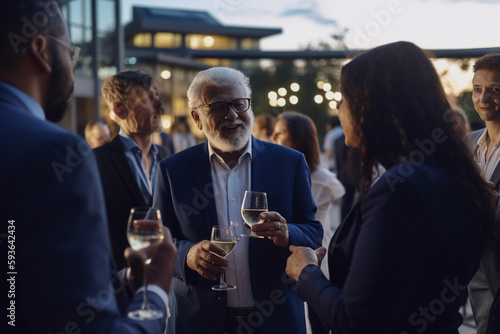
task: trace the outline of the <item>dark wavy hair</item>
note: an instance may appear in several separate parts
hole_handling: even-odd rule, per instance
[[[343,67],[341,73],[341,93],[348,104],[356,131],[360,139],[361,163],[361,173],[360,188],[362,193],[366,191],[372,182],[374,168],[379,162],[387,169],[403,161],[411,161],[412,153],[422,150],[422,144],[434,138],[439,132],[439,138],[447,138],[435,144],[432,154],[427,154],[423,159],[432,159],[441,165],[452,178],[462,185],[476,205],[484,211],[492,215],[492,210],[489,206],[489,187],[481,176],[463,136],[458,130],[459,124],[448,102],[439,77],[433,65],[423,50],[410,42],[397,42],[377,47],[359,55]]]
[[[307,163],[312,174],[320,163],[319,145],[316,126],[315,125],[311,118],[306,115],[296,112],[289,111],[291,112],[285,112],[279,115],[275,122],[282,120],[286,122],[293,146],[294,149],[304,154]]]

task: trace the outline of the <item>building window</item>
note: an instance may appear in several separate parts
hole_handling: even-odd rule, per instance
[[[152,45],[152,34],[150,33],[138,33],[140,34],[136,34],[133,39],[133,45],[136,47],[151,47]]]
[[[157,48],[177,48],[181,47],[182,41],[182,35],[180,34],[169,33],[159,32],[154,35],[154,46]]]
[[[230,59],[212,58],[204,58],[198,60],[202,63],[213,67],[220,66],[230,67],[234,65]]]
[[[259,43],[258,39],[250,38],[243,38],[241,41],[241,49],[248,50],[258,50],[259,48]]]
[[[186,47],[190,49],[202,49],[206,50],[210,49],[217,50],[232,50],[236,49],[237,45],[236,39],[228,37],[222,36],[216,36],[197,34],[187,34],[186,37]]]

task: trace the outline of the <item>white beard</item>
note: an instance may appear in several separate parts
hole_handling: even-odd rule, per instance
[[[204,131],[207,138],[211,146],[223,152],[228,152],[228,153],[244,149],[246,146],[251,136],[254,120],[254,116],[253,112],[249,109],[249,124],[239,120],[229,123],[234,124],[242,125],[243,133],[229,137],[222,137],[220,131],[216,130],[210,130]],[[219,127],[228,125],[228,123],[224,122],[220,124],[219,123]],[[208,128],[204,126],[204,130]]]

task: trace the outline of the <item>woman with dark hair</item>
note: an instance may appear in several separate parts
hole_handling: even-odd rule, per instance
[[[478,268],[483,246],[487,240],[493,218],[492,198],[498,199],[482,178],[460,133],[456,131],[455,118],[449,105],[435,69],[423,51],[412,43],[398,42],[375,48],[358,56],[341,69],[341,90],[343,98],[339,113],[348,146],[359,148],[362,157],[359,201],[337,230],[328,248],[330,281],[326,279],[317,264],[326,250],[289,246],[293,253],[288,260],[286,271],[291,278],[299,281],[297,294],[309,304],[333,333],[377,333],[390,334],[415,333],[456,334],[463,319],[458,311],[468,283]],[[372,185],[374,167],[379,163],[387,170]]]

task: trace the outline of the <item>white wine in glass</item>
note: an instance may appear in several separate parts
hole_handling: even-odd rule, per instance
[[[132,249],[137,250],[147,247],[157,242],[161,242],[164,238],[161,218],[159,210],[151,207],[139,207],[131,209],[127,229],[127,238]],[[132,311],[128,313],[129,317],[136,320],[149,320],[163,318],[163,312],[158,310],[154,310],[150,308],[147,296],[147,267],[151,260],[150,258],[146,260],[146,264],[144,272],[144,285],[145,289],[144,293],[143,302],[141,309]]]
[[[241,213],[244,220],[250,227],[254,225],[262,222],[259,217],[260,213],[268,211],[267,195],[265,192],[251,191],[247,190],[245,193],[241,209]],[[259,236],[252,232],[247,236],[257,238],[264,238],[261,236]]]
[[[211,242],[217,246],[223,249],[226,253],[226,257],[233,251],[237,243],[237,238],[235,230],[233,226],[227,225],[220,226],[214,226],[212,229]],[[225,281],[225,273],[220,274],[220,282],[218,285],[212,286],[212,290],[219,291],[231,290],[236,288],[236,286],[227,284]]]

